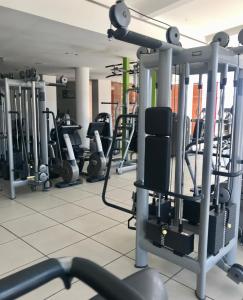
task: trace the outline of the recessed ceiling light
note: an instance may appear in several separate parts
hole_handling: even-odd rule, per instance
[[[63,54],[68,55],[78,56],[79,54],[75,52],[66,52]]]

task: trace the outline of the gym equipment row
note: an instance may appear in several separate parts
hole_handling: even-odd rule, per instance
[[[54,158],[52,155],[58,153],[51,149],[55,143],[51,145],[49,137],[50,128],[49,123],[49,114],[51,113],[46,106],[47,101],[46,94],[46,86],[65,86],[67,79],[63,75],[57,83],[50,83],[42,81],[34,68],[21,71],[17,77],[22,79],[14,79],[14,75],[9,74],[5,74],[0,81],[0,121],[0,177],[9,181],[10,200],[16,198],[16,188],[27,185],[33,190],[40,187],[44,190],[48,190],[50,186],[50,176],[49,167],[54,165]],[[59,152],[59,161],[55,160],[56,166],[61,165],[59,176],[62,175],[66,183],[74,180],[73,176],[78,173],[74,173],[75,161],[72,152],[73,150],[70,143],[68,134],[65,134],[64,130],[73,130],[75,126],[61,126],[62,136],[68,151],[68,155]],[[56,121],[53,115],[53,124],[55,124],[55,130],[57,130]],[[61,143],[57,143],[59,151]],[[66,155],[64,161],[61,155]],[[11,79],[6,77],[11,75]]]
[[[229,37],[226,33],[220,32],[214,36],[211,44],[194,48],[184,49],[180,42],[180,33],[176,27],[169,27],[166,36],[167,42],[162,41],[128,30],[131,19],[130,13],[124,1],[119,1],[110,8],[111,27],[108,31],[108,37],[113,38],[142,47],[138,51],[140,59],[139,87],[138,140],[138,156],[136,188],[136,192],[133,197],[133,206],[131,210],[109,203],[105,196],[108,181],[105,181],[102,197],[105,204],[129,213],[136,218],[136,267],[145,267],[148,263],[148,253],[152,253],[191,271],[197,275],[196,297],[201,300],[206,299],[206,279],[207,273],[212,267],[217,266],[226,272],[227,276],[237,283],[243,283],[243,267],[236,262],[240,209],[243,148],[242,144],[243,84],[243,66],[240,62],[239,57],[243,52],[243,47],[227,48]],[[188,91],[191,75],[198,75],[200,85],[202,76],[207,76],[207,93],[203,142],[199,138],[198,129],[194,140],[195,156],[198,155],[199,145],[203,143],[201,173],[197,167],[193,182],[194,186],[188,195],[184,190],[184,167],[186,152],[186,134]],[[179,100],[178,104],[175,152],[175,170],[172,166],[173,118],[171,107],[171,85],[173,75],[179,79]],[[232,123],[229,136],[229,143],[224,134],[225,91],[230,83],[234,89],[234,93],[232,101]],[[151,107],[151,77],[153,69],[158,71],[158,84],[157,107]],[[217,78],[218,72],[221,76],[220,83],[220,98],[218,120],[215,120],[217,92]],[[235,77],[233,81],[228,83],[228,75],[231,71]],[[227,168],[222,163],[222,157],[228,155]],[[239,43],[243,45],[243,29],[239,34]],[[229,148],[228,153],[224,154],[224,141]],[[199,245],[194,244],[195,235],[199,236]],[[199,182],[194,180],[199,172],[202,178]],[[190,220],[194,215],[198,216],[198,220]],[[199,255],[192,255],[195,250]]]
[[[1,164],[1,176],[5,179],[9,179],[10,191],[10,198],[13,199],[16,197],[16,188],[21,186],[28,185],[33,189],[39,186],[46,190],[49,186],[48,153],[46,115],[42,112],[46,110],[46,83],[42,81],[28,81],[11,79],[5,78],[4,80],[0,80],[1,94],[0,108],[1,130],[0,146]]]

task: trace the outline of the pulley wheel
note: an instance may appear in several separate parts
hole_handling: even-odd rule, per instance
[[[238,36],[238,40],[241,45],[243,45],[243,29],[239,32]]]
[[[177,27],[169,27],[167,30],[166,34],[166,38],[167,42],[175,45],[179,45],[180,41],[180,33]]]
[[[65,84],[69,83],[68,82],[68,78],[64,76],[61,76],[60,79],[60,83]]]
[[[117,3],[110,8],[109,15],[111,23],[114,27],[119,28],[127,28],[130,22],[131,18],[130,12],[128,8],[123,1]]]
[[[138,59],[140,59],[142,54],[149,54],[149,49],[145,47],[139,47],[136,54]]]
[[[226,47],[228,46],[229,42],[229,37],[228,33],[224,32],[219,32],[215,34],[213,38],[212,42],[219,42],[220,46],[225,48]]]
[[[222,203],[228,203],[231,197],[231,196],[230,192],[228,188],[222,185],[220,185],[219,190],[219,202]]]

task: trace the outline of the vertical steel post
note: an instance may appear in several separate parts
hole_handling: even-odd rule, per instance
[[[139,103],[138,126],[138,151],[137,174],[137,180],[142,181],[144,180],[144,170],[145,148],[145,109],[151,105],[151,81],[150,70],[145,69],[140,61],[140,78],[139,87],[140,91],[139,96]],[[141,248],[140,240],[145,238],[145,231],[144,226],[146,221],[148,217],[148,191],[144,189],[137,188],[137,201],[136,224],[136,267],[146,267],[148,263],[148,258],[147,251]]]
[[[29,96],[27,87],[24,92],[25,108],[25,121],[26,137],[26,145],[28,156],[29,158],[30,152],[30,130],[29,113],[29,101],[28,96]]]
[[[199,299],[205,299],[206,281],[206,267],[207,257],[208,235],[209,211],[210,204],[211,188],[212,155],[213,151],[214,125],[214,120],[216,105],[216,95],[217,89],[216,85],[218,68],[218,43],[214,43],[211,45],[212,49],[212,54],[211,59],[208,65],[208,73],[207,96],[206,108],[205,131],[205,135],[204,140],[205,142],[203,158],[202,185],[202,196],[200,214],[200,220],[199,243],[199,254],[198,256],[200,268],[200,272],[197,277],[197,290],[196,292]]]
[[[129,59],[126,57],[124,57],[123,60],[123,96],[122,105],[123,103],[122,109],[122,113],[126,115],[129,110],[129,96],[128,92],[129,86],[129,67],[130,69]],[[127,130],[128,129],[124,128],[122,132],[122,155],[123,157],[125,152],[127,141],[126,143],[127,135]],[[124,126],[125,126],[126,122],[126,121],[125,117],[122,121]],[[128,102],[127,100],[128,98]]]
[[[39,93],[39,99],[38,106],[39,104],[39,109],[40,117],[39,115],[40,127],[40,139],[41,151],[41,155],[42,163],[48,166],[48,144],[47,125],[47,114],[46,114],[42,112],[46,111],[46,101],[47,103],[46,94],[46,87],[45,82],[42,82],[42,87]],[[50,186],[44,186],[47,188]]]
[[[162,107],[171,107],[171,89],[172,69],[172,49],[167,49],[169,50],[161,50],[159,53],[159,59],[158,80],[158,91],[157,106]]]
[[[183,65],[181,69],[180,80],[179,91],[178,112],[177,119],[178,117],[177,128],[176,153],[175,177],[175,193],[180,194],[182,193],[183,175],[182,177],[183,163],[183,155],[184,133],[184,128],[185,114],[186,100],[185,93],[186,89],[185,78],[186,78],[185,73],[185,65]],[[182,220],[182,215],[183,203],[182,199],[177,198],[176,201],[176,223],[178,224],[180,223],[178,222]]]
[[[38,152],[37,129],[37,118],[36,111],[37,113],[36,106],[36,85],[34,81],[32,81],[31,85],[32,97],[32,101],[31,105],[32,111],[32,132],[33,148],[34,166],[34,170],[35,180],[38,180],[38,164],[39,166],[38,157]]]
[[[158,71],[154,70],[152,72],[152,99],[151,103],[152,107],[156,107],[157,97],[157,72]]]
[[[10,179],[9,183],[10,187],[10,199],[15,199],[16,197],[14,182],[14,165],[13,150],[13,146],[12,127],[12,120],[10,112],[11,110],[10,88],[7,78],[4,79],[5,85],[5,100],[7,128],[8,149],[8,158]]]
[[[235,172],[239,171],[242,167],[241,162],[243,158],[243,144],[242,146],[243,122],[242,118],[243,112],[243,69],[239,69],[239,74],[237,90],[235,108],[235,119],[233,131],[232,133],[233,137],[231,164],[230,172]],[[235,229],[235,244],[233,248],[226,257],[226,260],[229,265],[235,264],[237,249],[237,242],[239,222],[240,212],[241,191],[241,187],[242,183],[241,180],[241,176],[231,178],[231,200],[236,206]]]

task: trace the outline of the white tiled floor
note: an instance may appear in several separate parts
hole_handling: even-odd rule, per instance
[[[65,189],[52,188],[50,192],[31,192],[25,188],[21,188],[17,193],[16,202],[8,199],[5,192],[0,192],[0,278],[15,272],[50,257],[77,256],[87,258],[103,266],[117,276],[123,278],[137,271],[134,266],[135,250],[135,232],[127,229],[125,222],[130,215],[105,206],[101,200],[102,182],[90,184],[85,182],[81,185]],[[165,260],[149,255],[149,265],[159,271],[164,282],[169,296],[169,300],[189,300],[196,299],[194,294],[195,284],[195,275]],[[63,287],[61,280],[56,280],[21,298],[22,300],[43,299],[57,300],[68,299],[72,300],[79,299],[88,299],[95,295],[95,292],[84,284],[74,280],[70,291],[66,291]],[[243,288],[234,284],[219,270],[215,268],[209,272],[207,286],[208,299],[219,300],[243,300]],[[117,204],[129,207],[132,203],[131,199],[135,177],[135,171],[118,176],[114,174],[111,178],[107,194],[110,200]],[[239,262],[243,264],[243,246],[239,251]]]

